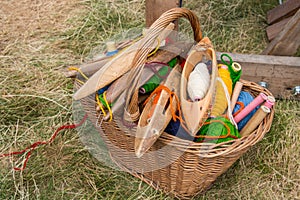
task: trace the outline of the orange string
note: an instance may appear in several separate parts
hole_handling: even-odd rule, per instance
[[[245,107],[244,103],[239,101],[235,103],[241,106],[240,107],[239,110],[236,111],[233,116],[234,117],[242,111]]]
[[[155,106],[158,102],[161,92],[162,91],[160,91],[156,93],[152,103],[152,106],[150,111],[148,115],[148,119],[152,117],[155,109]]]
[[[152,99],[154,95],[156,95],[155,99],[153,101],[153,105],[157,104],[157,102],[161,93],[162,90],[165,90],[169,95],[169,101],[171,106],[170,109],[172,117],[172,118],[175,122],[177,119],[181,122],[183,122],[181,111],[181,108],[178,96],[167,87],[163,85],[159,85],[151,94],[146,100],[144,104],[144,105],[148,103],[150,99]],[[173,104],[173,96],[177,102],[177,108],[179,113],[178,117],[176,114],[176,110],[174,110],[172,106]],[[150,111],[150,117],[151,117],[154,111],[154,108],[152,114]]]
[[[200,135],[196,135],[195,138],[199,138],[214,139],[221,139],[229,137],[231,137],[235,139],[237,139],[237,137],[233,135],[230,135],[230,129],[227,124],[220,120],[212,120],[208,122],[206,122],[202,125],[207,125],[215,122],[220,123],[227,129],[227,133],[226,135],[218,136],[214,136]]]

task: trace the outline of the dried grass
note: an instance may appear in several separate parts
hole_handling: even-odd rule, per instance
[[[0,34],[0,88],[1,93],[0,100],[0,153],[20,149],[38,140],[47,139],[57,127],[67,122],[72,123],[71,110],[72,82],[64,78],[59,71],[65,64],[80,63],[94,47],[103,44],[106,39],[118,32],[134,27],[142,27],[144,23],[144,2],[132,0],[97,1],[93,0],[79,1],[47,1],[13,0],[0,3],[0,17],[4,22]],[[26,170],[20,173],[12,171],[12,165],[23,159],[0,159],[0,199],[172,199],[125,173],[110,169],[91,156],[80,142],[76,131],[65,131],[53,143],[34,152]],[[300,199],[300,170],[299,155],[300,137],[300,103],[296,101],[280,101],[277,106],[276,115],[272,129],[262,141],[248,152],[226,173],[219,178],[208,192],[195,198],[196,199]],[[250,53],[260,53],[266,45],[265,26],[265,13],[278,3],[274,0],[261,1],[255,0],[241,1],[237,0],[223,1],[213,1],[204,0],[184,2],[185,6],[195,11],[200,18],[205,35],[210,36],[219,51]],[[182,31],[189,31],[189,26],[182,21]]]

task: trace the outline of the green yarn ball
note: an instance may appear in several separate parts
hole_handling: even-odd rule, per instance
[[[240,138],[241,137],[238,131],[235,126],[231,123],[229,119],[222,117],[219,116],[219,117],[207,119],[206,122],[208,122],[212,121],[211,123],[204,125],[201,128],[197,134],[197,135],[216,136],[222,136],[227,135],[227,129],[223,124],[219,122],[215,122],[216,120],[224,122],[224,124],[226,124],[230,130],[230,135]],[[202,138],[195,138],[195,142],[203,142],[203,141],[211,143],[220,143],[232,140],[234,140],[235,139],[229,136],[225,138],[212,139]]]

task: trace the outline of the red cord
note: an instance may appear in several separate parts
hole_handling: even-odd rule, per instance
[[[22,167],[20,168],[14,167],[14,170],[18,171],[19,170],[24,170],[31,155],[31,152],[37,147],[41,145],[44,145],[52,143],[56,137],[58,133],[62,130],[68,129],[72,129],[76,128],[80,126],[85,122],[87,118],[87,114],[85,114],[85,115],[83,118],[78,124],[64,125],[58,128],[51,137],[48,141],[40,141],[36,142],[28,147],[21,151],[16,152],[12,152],[5,154],[0,154],[0,158],[16,155],[19,155],[24,153],[29,150],[29,151],[27,154]]]

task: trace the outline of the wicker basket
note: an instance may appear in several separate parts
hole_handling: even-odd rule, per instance
[[[107,146],[112,159],[118,166],[152,186],[165,192],[181,198],[188,198],[204,192],[209,188],[216,178],[226,171],[235,161],[253,145],[260,141],[269,130],[274,116],[274,109],[273,109],[262,122],[257,129],[248,136],[243,138],[217,144],[209,143],[196,143],[186,140],[164,133],[160,137],[145,156],[138,158],[135,155],[135,150],[134,146],[135,138],[135,129],[124,129],[115,121],[107,122],[103,121],[101,127],[95,126]],[[193,22],[198,22],[197,17],[191,12],[184,9],[172,9],[169,13],[175,13],[175,19],[183,16],[191,20],[194,33],[200,33],[195,35],[196,41],[200,41],[201,37],[200,27]],[[96,111],[94,98],[83,98],[81,102],[85,111],[88,115],[93,124],[97,124],[99,117]],[[255,96],[262,92],[268,95],[272,95],[268,90],[252,82],[241,80],[244,83],[243,90],[249,92]],[[167,20],[174,21],[172,17]],[[163,151],[160,149],[168,149]],[[147,170],[150,168],[154,170]]]
[[[114,162],[124,170],[137,177],[154,187],[181,198],[194,196],[207,190],[213,182],[233,164],[244,153],[252,146],[261,140],[269,130],[274,116],[274,109],[270,112],[258,128],[247,137],[228,142],[218,144],[206,143],[196,143],[181,139],[171,135],[164,133],[151,148],[149,151],[159,152],[158,154],[147,154],[143,157],[138,159],[135,155],[134,144],[135,139],[134,134],[134,129],[131,133],[123,132],[115,122],[103,122],[102,127],[96,127],[107,146]],[[98,124],[98,115],[95,109],[95,102],[93,98],[86,98],[81,101],[84,108],[93,124]],[[268,95],[272,95],[267,89],[263,88],[257,84],[252,82],[241,80],[244,83],[243,90],[247,91],[256,96],[261,92]],[[171,163],[164,167],[150,172],[142,173],[143,169],[149,167],[149,165],[157,166],[162,165],[162,162]],[[168,151],[160,152],[158,150],[166,146],[169,146]]]

